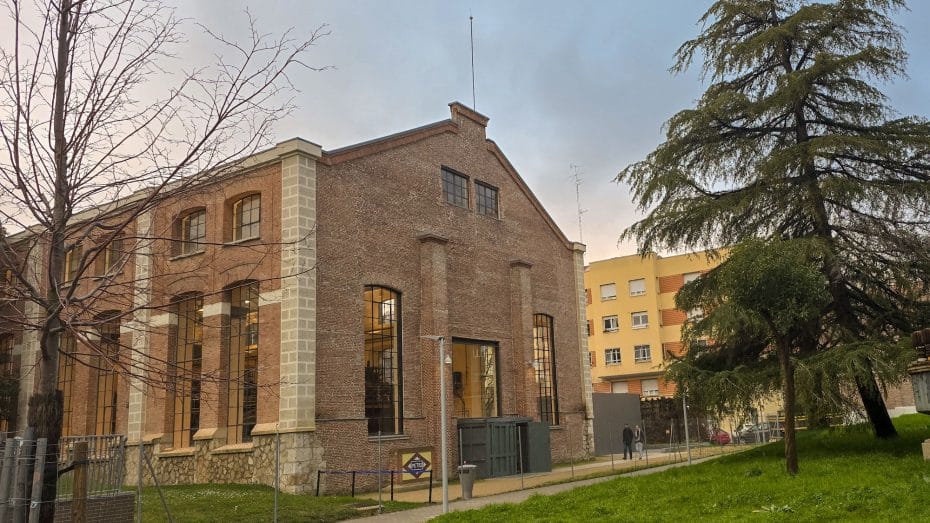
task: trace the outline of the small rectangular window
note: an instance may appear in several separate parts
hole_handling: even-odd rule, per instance
[[[634,348],[634,361],[637,363],[642,363],[651,361],[651,350],[650,345],[635,345]]]
[[[260,195],[254,194],[245,197],[235,203],[233,207],[233,240],[236,241],[260,237]]]
[[[621,363],[621,352],[620,348],[610,348],[605,350],[605,365],[617,365]]]
[[[206,226],[205,220],[206,212],[201,210],[189,214],[182,219],[181,226],[181,255],[190,254],[203,251],[205,238]]]
[[[480,182],[475,182],[476,202],[476,209],[479,214],[498,217],[498,189]]]
[[[592,320],[587,320],[586,322],[586,326],[587,336],[592,336],[594,328],[593,329],[593,324]]]
[[[606,316],[602,318],[604,331],[607,332],[615,332],[619,330],[619,325],[618,318],[615,314],[611,316]]]
[[[689,272],[691,273],[687,273],[683,274],[683,282],[686,284],[693,281],[697,280],[701,276],[701,272]]]
[[[629,281],[629,292],[630,296],[640,296],[645,294],[646,290],[645,279],[636,279]]]
[[[77,276],[78,271],[82,254],[82,247],[78,244],[66,251],[62,266],[62,282],[72,282]]]
[[[628,393],[628,383],[624,381],[619,382],[612,382],[611,385],[612,393]]]
[[[442,181],[443,197],[446,202],[464,208],[469,208],[468,183],[468,177],[454,172],[443,167],[441,171]]]
[[[642,389],[642,395],[645,397],[654,397],[659,396],[659,388],[658,379],[645,379],[641,381]]]
[[[648,319],[648,312],[644,311],[632,313],[632,329],[640,329],[648,327],[649,320]]]
[[[102,274],[110,274],[114,272],[118,269],[119,265],[123,258],[124,253],[123,246],[123,239],[118,237],[117,237],[107,245],[103,255],[103,259]]]
[[[588,351],[589,359],[589,363],[590,367],[595,367],[596,365],[596,352],[592,351]]]
[[[603,301],[616,299],[616,287],[615,283],[610,283],[608,284],[600,285],[600,292],[601,300]]]

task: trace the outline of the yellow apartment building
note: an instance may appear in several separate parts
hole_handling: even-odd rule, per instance
[[[675,308],[674,297],[683,284],[694,279],[719,264],[722,258],[707,251],[666,257],[653,254],[645,256],[633,255],[592,262],[586,267],[584,277],[587,299],[586,311],[589,354],[594,392],[634,393],[646,397],[673,396],[676,386],[663,380],[664,367],[673,355],[680,355],[682,351],[681,326],[686,320],[703,311],[680,311]]]

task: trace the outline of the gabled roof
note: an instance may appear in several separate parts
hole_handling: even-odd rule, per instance
[[[322,152],[321,162],[327,165],[334,165],[404,146],[438,135],[446,133],[459,134],[461,125],[453,119],[460,116],[466,118],[483,127],[487,125],[489,118],[458,102],[449,103],[453,118],[441,121],[348,146]],[[496,143],[492,140],[486,139],[487,149],[494,156],[527,198],[543,219],[567,248],[572,249],[573,245],[557,225]]]

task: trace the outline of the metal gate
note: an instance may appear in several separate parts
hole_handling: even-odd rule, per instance
[[[551,452],[549,440],[549,428],[547,424],[532,422],[530,418],[520,417],[464,419],[458,421],[460,460],[477,466],[478,477],[483,478],[506,476],[520,473],[521,462],[525,472],[538,472],[551,470]]]

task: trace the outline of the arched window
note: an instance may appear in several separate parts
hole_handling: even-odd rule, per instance
[[[115,365],[119,358],[120,338],[120,321],[117,313],[109,313],[101,316],[101,321],[98,326],[99,342],[96,369],[96,394],[95,435],[106,435],[116,433],[116,418],[117,392],[118,386]]]
[[[71,435],[71,421],[73,409],[72,393],[73,389],[75,361],[74,359],[75,349],[75,338],[71,332],[64,332],[60,335],[59,342],[58,379],[57,389],[62,392],[63,398],[63,406],[62,429],[61,436],[67,436]]]
[[[554,335],[553,328],[553,317],[543,314],[534,314],[534,321],[533,335],[534,343],[534,353],[533,366],[535,373],[535,378],[538,388],[538,405],[540,421],[555,425],[559,425],[558,407],[556,383]]]
[[[199,295],[191,295],[178,300],[174,305],[177,322],[173,361],[175,373],[174,390],[175,402],[172,432],[172,445],[174,449],[193,446],[193,436],[199,428],[203,327],[203,297]]]
[[[366,286],[364,293],[365,311],[364,315],[365,405],[365,414],[368,421],[368,434],[403,434],[401,338],[401,308],[400,293],[387,288],[375,286]]]
[[[232,209],[232,240],[236,241],[260,237],[260,205],[261,201],[260,194],[251,194],[240,199],[233,204]]]
[[[229,350],[228,367],[228,396],[227,443],[240,443],[252,441],[251,433],[257,421],[257,367],[259,344],[259,282],[249,282],[227,290],[230,306]]]
[[[182,217],[181,217],[178,223],[178,229],[177,238],[179,241],[179,245],[177,254],[182,255],[192,254],[203,251],[206,234],[206,214],[205,210],[201,209],[190,212]]]

